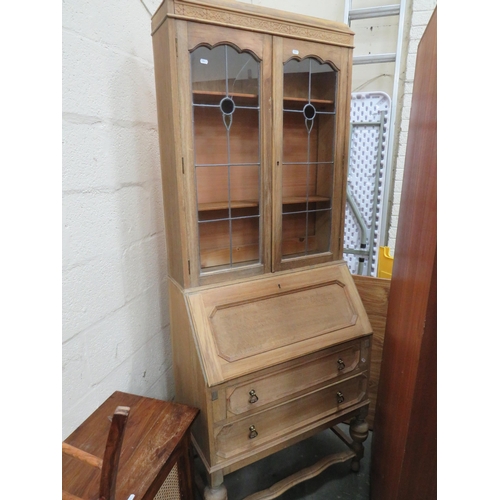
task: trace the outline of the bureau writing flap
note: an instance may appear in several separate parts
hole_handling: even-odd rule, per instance
[[[187,297],[195,337],[207,380],[211,385],[312,352],[371,333],[371,327],[349,271],[344,261],[295,272],[278,273],[264,277],[189,291]]]

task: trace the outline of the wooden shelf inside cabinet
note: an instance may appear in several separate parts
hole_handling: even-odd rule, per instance
[[[302,204],[307,202],[311,203],[320,202],[327,202],[331,199],[328,197],[313,195],[307,196],[309,197],[303,196],[293,196],[283,197],[282,203],[283,205],[294,204]]]
[[[258,103],[258,94],[234,93],[230,93],[227,96],[225,92],[215,91],[207,91],[193,90],[193,102],[197,104],[201,103],[204,104],[218,104],[223,98],[228,97],[235,99],[241,103],[249,104],[250,103]]]
[[[315,98],[310,99],[294,97],[288,97],[284,96],[284,102],[297,102],[306,104],[310,102],[312,104],[324,105],[329,104],[333,104],[334,102],[333,100],[313,99]]]
[[[214,202],[200,203],[198,206],[198,210],[199,212],[215,210],[226,210],[229,208],[229,204],[226,200],[222,202]],[[231,201],[231,209],[246,208],[251,208],[256,207],[260,204],[255,200],[241,200],[237,201]]]
[[[294,196],[284,197],[282,201],[283,205],[310,203],[323,202],[331,201],[329,197],[312,195],[310,196]],[[202,212],[214,210],[226,210],[230,207],[228,202],[222,201],[224,202],[214,202],[200,203],[198,206],[198,211]],[[231,201],[231,209],[250,208],[257,207],[259,204],[257,200],[240,200],[236,201]]]
[[[258,94],[252,94],[232,92],[227,96],[225,92],[215,91],[209,91],[193,90],[193,99],[194,103],[199,103],[203,100],[207,104],[217,104],[224,98],[228,96],[234,99],[235,98],[243,102],[248,101],[258,101]],[[334,103],[332,100],[316,99],[311,99],[295,97],[288,97],[284,96],[284,103],[303,103],[305,104],[309,103],[317,105],[330,105]]]

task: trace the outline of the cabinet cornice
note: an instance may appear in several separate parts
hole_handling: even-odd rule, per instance
[[[173,10],[167,9],[166,13],[162,5],[153,18],[153,34],[163,22],[168,17],[240,29],[310,41],[319,42],[333,45],[353,48],[353,33],[346,25],[337,22],[296,15],[282,11],[245,4],[218,0],[210,3],[188,0],[173,2]]]

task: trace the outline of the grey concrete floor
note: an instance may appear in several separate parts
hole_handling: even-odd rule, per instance
[[[348,449],[332,431],[328,429],[316,435],[257,462],[225,476],[224,480],[228,493],[228,500],[240,500],[253,493],[268,488],[276,482],[305,467],[312,465],[325,456]],[[369,480],[372,432],[365,442],[365,454],[358,473],[350,472],[350,462],[335,464],[330,467],[314,478],[294,486],[277,498],[284,500],[369,500]],[[195,467],[200,468],[202,463],[195,458]],[[339,425],[348,434],[348,425]],[[201,496],[197,493],[197,500],[201,500]]]

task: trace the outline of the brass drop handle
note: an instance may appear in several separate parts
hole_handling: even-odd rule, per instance
[[[251,425],[249,428],[250,433],[249,434],[249,439],[254,439],[258,434],[254,425]]]
[[[337,362],[339,372],[340,371],[341,371],[345,369],[345,364],[341,358],[339,358]]]
[[[339,404],[343,403],[345,398],[344,397],[343,393],[339,391],[338,393],[337,391],[337,400]]]
[[[252,404],[257,402],[259,398],[258,397],[256,394],[256,391],[252,389],[249,393],[250,396],[249,403]]]

